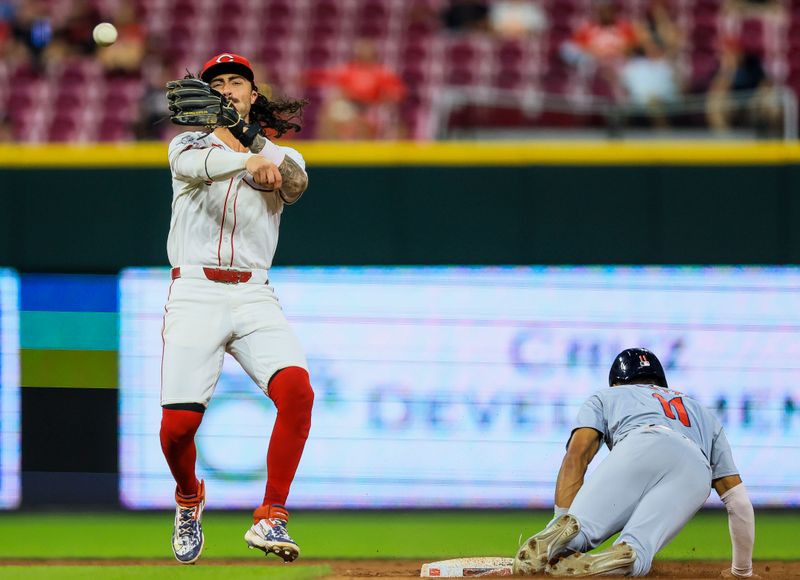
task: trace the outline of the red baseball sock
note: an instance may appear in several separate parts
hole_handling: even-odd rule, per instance
[[[195,472],[196,452],[194,437],[203,418],[203,413],[195,411],[168,409],[162,408],[162,418],[160,436],[162,450],[177,485],[177,492],[183,496],[192,496],[198,493],[198,483]]]
[[[310,430],[312,408],[314,396],[307,371],[299,367],[287,367],[275,374],[270,383],[268,392],[278,411],[270,441],[267,456],[267,482],[263,505],[285,504],[293,480]]]

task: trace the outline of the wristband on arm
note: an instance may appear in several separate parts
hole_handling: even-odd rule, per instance
[[[286,156],[286,155],[283,149],[277,145],[266,139],[264,145],[260,152],[261,155],[274,164],[279,167],[283,162]]]
[[[744,484],[740,484],[723,493],[720,497],[724,504],[728,514],[729,529],[732,546],[732,563],[731,572],[738,577],[747,577],[752,576],[752,556],[755,534],[754,511]]]

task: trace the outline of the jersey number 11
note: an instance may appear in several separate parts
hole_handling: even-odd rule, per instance
[[[691,427],[691,423],[683,402],[681,397],[676,397],[668,400],[658,393],[653,393],[653,397],[657,399],[661,403],[662,409],[667,417],[674,420],[677,418],[684,426]]]

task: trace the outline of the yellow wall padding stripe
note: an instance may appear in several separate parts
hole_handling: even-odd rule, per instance
[[[407,166],[582,165],[767,165],[800,163],[800,144],[780,142],[605,142],[526,141],[522,142],[446,142],[428,143],[406,142],[352,142],[286,141],[285,144],[297,148],[311,166]],[[0,145],[0,167],[17,168],[167,167],[167,143],[157,142],[128,144],[84,145],[53,144],[47,145]]]

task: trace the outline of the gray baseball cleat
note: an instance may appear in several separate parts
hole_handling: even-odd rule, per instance
[[[530,538],[520,547],[513,563],[513,573],[519,575],[532,575],[543,571],[549,562],[564,553],[564,546],[579,533],[580,525],[576,518],[569,513],[558,518],[554,523]]]
[[[632,572],[636,556],[635,550],[624,541],[605,550],[593,554],[575,553],[547,566],[546,572],[552,576],[571,577],[579,577],[609,575],[626,575]]]

